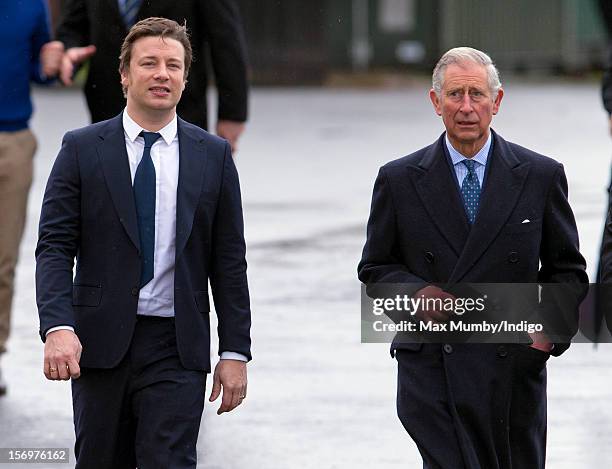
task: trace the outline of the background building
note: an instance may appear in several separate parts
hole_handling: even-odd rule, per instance
[[[268,84],[292,82],[297,83],[324,82],[332,71],[430,71],[438,57],[446,50],[457,45],[468,45],[489,52],[503,71],[557,73],[584,72],[601,66],[606,39],[597,4],[594,0],[516,0],[510,3],[481,0],[314,0],[307,2],[296,0],[241,0],[255,82]]]

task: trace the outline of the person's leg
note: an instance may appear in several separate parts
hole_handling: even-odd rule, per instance
[[[5,352],[10,330],[11,309],[15,271],[19,250],[19,246],[25,225],[28,193],[32,180],[32,161],[36,148],[36,141],[31,131],[26,129],[21,131],[13,132],[0,132],[0,211],[2,222],[0,226],[0,357]],[[6,393],[6,386],[2,379],[0,370],[0,395]]]
[[[400,421],[416,444],[423,459],[423,469],[466,469],[462,452],[448,400],[446,380],[440,346],[426,344],[420,352],[397,350],[398,369],[397,411]]]
[[[544,352],[525,346],[518,345],[514,350],[514,373],[512,387],[512,401],[510,411],[509,440],[508,444],[512,452],[512,469],[527,467],[535,469],[544,469],[546,458],[547,407],[546,383],[547,379],[546,363],[549,356]]]
[[[111,369],[99,369],[81,368],[81,378],[72,381],[74,420],[76,439],[75,445],[76,469],[134,469],[136,465],[134,450],[135,425],[131,417],[130,401],[127,393],[130,376],[130,367],[129,358],[125,358],[118,367]]]
[[[132,383],[132,407],[137,424],[135,440],[136,461],[139,468],[148,469],[162,468],[185,469],[195,469],[197,464],[196,445],[204,403],[206,374],[201,371],[188,370],[182,367],[176,346],[176,334],[173,319],[146,319],[139,319],[132,345],[133,378]]]

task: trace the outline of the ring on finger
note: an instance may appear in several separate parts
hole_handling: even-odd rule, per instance
[[[50,367],[49,370],[50,374],[51,373],[57,372],[57,369],[55,368]]]

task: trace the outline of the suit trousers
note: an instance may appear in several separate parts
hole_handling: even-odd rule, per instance
[[[10,132],[0,132],[0,271],[0,354],[6,351],[6,343],[8,339],[10,330],[11,305],[13,296],[15,269],[18,259],[19,247],[25,224],[27,208],[28,193],[32,182],[33,166],[33,157],[36,150],[36,141],[34,136],[28,128],[20,131]]]
[[[546,362],[549,354],[521,344],[423,344],[421,351],[397,350],[398,374],[397,409],[400,420],[416,444],[422,456],[425,469],[544,469],[546,441]]]
[[[80,378],[72,381],[74,420],[76,437],[75,452],[78,469],[195,469],[197,464],[196,446],[204,402],[206,375],[203,371],[187,370],[181,365],[177,350],[174,318],[139,317],[129,350],[118,366],[111,369],[84,368]]]

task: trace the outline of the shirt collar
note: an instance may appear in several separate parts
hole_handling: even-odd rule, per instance
[[[476,162],[481,165],[486,166],[490,148],[492,143],[492,133],[493,132],[489,131],[489,135],[483,147],[479,150],[475,156],[470,159]],[[448,138],[448,135],[445,135],[445,143],[450,155],[453,165],[457,165],[467,159],[469,159],[460,153],[453,147]]]
[[[135,122],[128,114],[127,109],[125,109],[122,117],[124,130],[130,141],[134,142],[139,135],[141,131],[148,131]],[[168,124],[158,131],[158,132],[167,145],[170,145],[177,135],[177,116],[176,113],[172,120]]]

